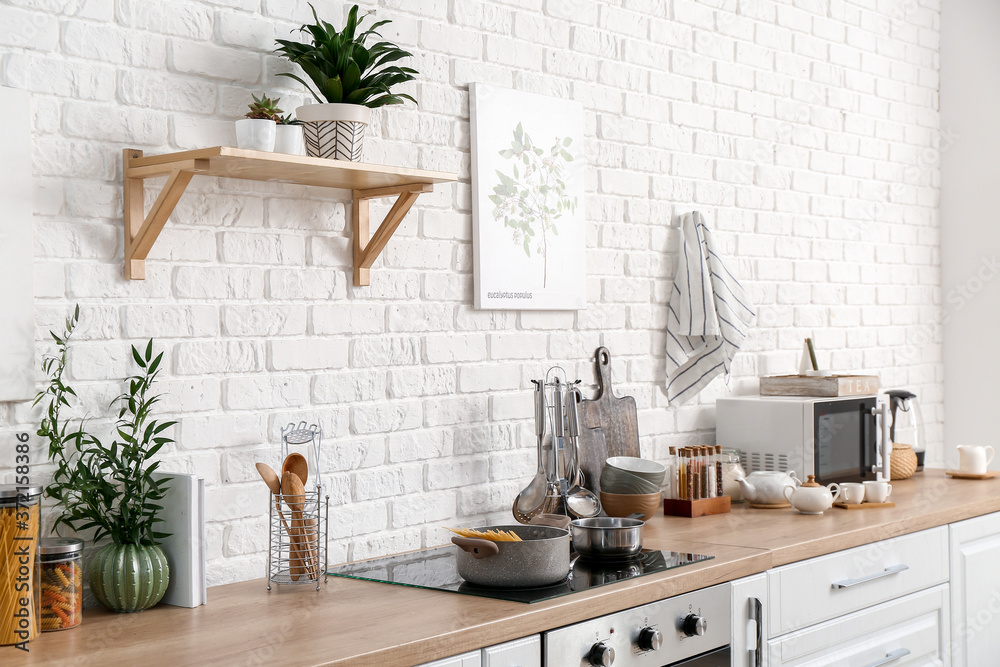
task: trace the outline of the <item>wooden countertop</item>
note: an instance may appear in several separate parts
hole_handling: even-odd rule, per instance
[[[302,586],[268,592],[262,579],[209,589],[209,604],[194,610],[163,606],[137,614],[115,614],[101,610],[87,610],[81,628],[45,634],[31,644],[28,655],[10,647],[0,648],[0,660],[5,666],[55,664],[112,666],[148,663],[152,656],[161,656],[173,665],[223,665],[246,664],[289,665],[411,665],[486,646],[767,570],[771,567],[966,519],[1000,510],[1000,482],[951,480],[938,470],[928,470],[908,480],[893,483],[894,508],[850,511],[833,508],[821,516],[802,515],[790,510],[755,510],[736,504],[731,514],[691,519],[658,516],[647,523],[644,541],[648,548],[711,554],[713,560],[536,604],[526,604],[332,577],[320,592]]]

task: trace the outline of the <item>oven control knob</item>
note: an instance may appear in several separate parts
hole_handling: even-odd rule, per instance
[[[662,636],[658,629],[648,627],[641,630],[638,636],[638,644],[641,649],[645,651],[655,651],[660,649],[662,645]]]
[[[591,650],[588,657],[590,663],[596,667],[610,667],[614,664],[615,652],[613,648],[602,643],[598,642],[592,646]]]
[[[687,637],[700,636],[704,635],[707,629],[707,621],[702,617],[696,614],[690,614],[683,620],[682,627],[682,631]]]

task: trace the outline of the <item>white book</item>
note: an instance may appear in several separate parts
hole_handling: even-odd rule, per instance
[[[194,607],[207,603],[207,587],[205,569],[204,503],[204,480],[194,475],[174,473],[153,473],[155,479],[170,479],[169,489],[160,503],[164,508],[159,516],[164,520],[155,524],[156,532],[171,533],[170,537],[161,539],[159,543],[166,554],[170,568],[170,581],[162,602],[175,606]]]

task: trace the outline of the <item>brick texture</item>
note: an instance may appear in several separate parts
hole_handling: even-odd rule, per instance
[[[884,387],[909,387],[920,395],[932,462],[942,438],[942,385],[938,194],[941,131],[938,113],[938,2],[846,3],[837,0],[725,2],[502,2],[389,0],[378,3],[378,18],[392,19],[387,35],[415,53],[420,80],[407,89],[421,104],[377,110],[367,153],[374,162],[459,171],[462,179],[420,199],[372,270],[371,287],[351,285],[350,209],[342,193],[270,183],[195,179],[150,256],[144,283],[122,279],[120,151],[130,145],[151,154],[233,142],[232,125],[254,93],[277,94],[293,107],[306,97],[299,85],[275,74],[289,68],[270,53],[274,40],[310,18],[305,3],[286,0],[123,0],[81,3],[17,2],[0,6],[0,84],[33,92],[37,334],[42,353],[50,350],[48,333],[79,302],[86,322],[72,348],[69,370],[88,414],[101,415],[130,367],[128,345],[154,337],[164,356],[162,412],[179,422],[164,468],[197,472],[208,480],[209,579],[212,584],[260,576],[266,559],[266,491],[252,467],[255,460],[277,465],[280,428],[292,420],[320,423],[325,431],[323,465],[332,498],[330,549],[333,562],[446,543],[445,527],[507,518],[512,497],[534,471],[529,381],[557,363],[593,390],[590,353],[606,343],[614,354],[617,392],[637,396],[644,456],[663,457],[668,445],[714,442],[714,399],[730,391],[753,391],[757,374],[793,371],[805,335],[817,340],[819,361],[838,370],[878,373]],[[467,87],[472,80],[575,98],[585,106],[588,308],[577,313],[489,312],[472,310],[471,201]],[[718,379],[689,406],[669,407],[663,391],[666,308],[678,250],[677,215],[701,209],[759,308],[759,319],[737,360],[730,388]],[[26,404],[0,404],[0,451],[10,451],[15,433],[36,431],[39,412]],[[47,481],[44,445],[33,435],[34,481]],[[315,3],[337,25],[345,18],[339,3]],[[12,457],[1,457],[0,482],[13,481]]]

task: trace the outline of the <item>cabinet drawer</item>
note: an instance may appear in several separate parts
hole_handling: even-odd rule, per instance
[[[949,643],[949,600],[948,585],[944,584],[769,641],[769,667],[817,667],[835,665],[839,667],[898,667],[924,665],[946,666],[951,664],[947,650]]]
[[[948,581],[949,577],[948,552],[948,527],[942,526],[931,529],[780,567],[768,572],[769,598],[770,606],[768,636],[772,638]]]

